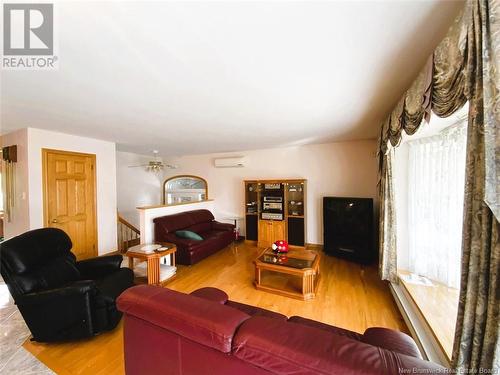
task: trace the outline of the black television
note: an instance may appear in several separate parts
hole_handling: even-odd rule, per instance
[[[374,235],[374,230],[373,199],[369,198],[339,197],[323,197],[323,204],[324,250],[326,254],[365,264],[372,263],[376,258]]]

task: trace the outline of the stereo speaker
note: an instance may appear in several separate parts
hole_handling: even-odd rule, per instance
[[[246,233],[245,237],[247,240],[256,241],[258,240],[258,216],[256,215],[246,215]]]
[[[291,245],[300,246],[304,246],[305,244],[304,222],[304,218],[300,218],[288,217],[288,243]]]

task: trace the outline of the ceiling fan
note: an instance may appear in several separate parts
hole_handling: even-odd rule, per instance
[[[129,168],[144,167],[145,167],[148,172],[159,172],[163,170],[164,168],[171,169],[177,169],[179,165],[165,164],[163,163],[161,159],[158,155],[159,151],[157,150],[153,150],[153,160],[151,160],[146,164],[129,166]]]

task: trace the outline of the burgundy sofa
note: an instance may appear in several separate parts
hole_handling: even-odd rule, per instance
[[[197,375],[201,374],[240,375],[280,374],[285,375],[345,375],[354,374],[387,375],[413,372],[420,369],[427,374],[443,371],[442,367],[421,359],[419,351],[411,338],[403,333],[383,328],[371,328],[360,334],[296,316],[289,319],[281,314],[228,300],[228,296],[223,291],[213,288],[198,289],[190,295],[158,287],[143,285],[128,289],[117,300],[118,307],[124,314],[124,344],[125,366],[127,375],[170,374]]]
[[[202,209],[198,210],[188,211],[156,218],[153,221],[155,225],[155,241],[160,241],[174,243],[177,247],[176,260],[179,264],[190,265],[194,264],[229,245],[235,240],[234,230],[235,226],[231,224],[222,223],[215,221],[213,214],[208,210]],[[175,232],[179,230],[190,230],[200,235],[203,239],[202,241],[190,240],[178,237]]]

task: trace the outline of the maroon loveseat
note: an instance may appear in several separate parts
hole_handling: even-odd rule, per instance
[[[383,328],[371,328],[360,334],[300,317],[289,318],[274,312],[228,300],[227,294],[215,288],[198,289],[189,295],[164,288],[142,285],[128,289],[117,300],[118,307],[124,314],[124,344],[125,366],[127,375],[170,374],[196,375],[203,374],[234,375],[286,374],[303,375],[346,375],[353,374],[386,375],[406,373],[437,373],[444,368],[420,358],[420,354],[413,340],[403,333]]]
[[[156,218],[153,221],[155,225],[155,241],[160,241],[174,243],[177,247],[176,259],[179,264],[190,265],[194,264],[229,245],[235,240],[234,229],[234,225],[215,221],[213,214],[208,210],[202,209],[200,210],[188,211]],[[190,230],[200,235],[204,239],[201,241],[191,240],[178,237],[175,232],[179,230]]]

